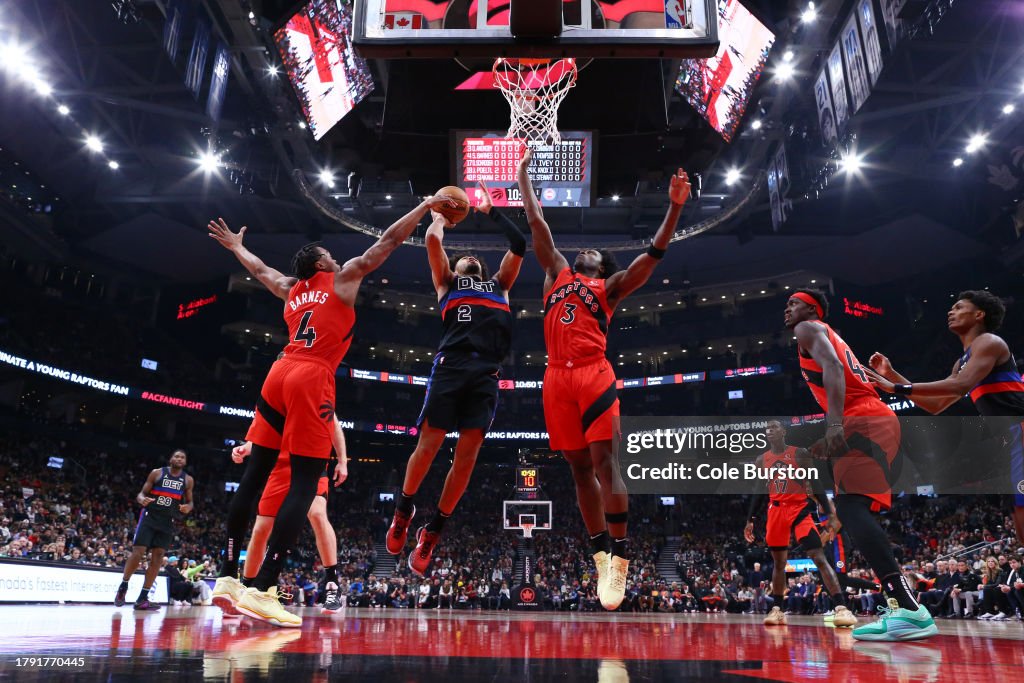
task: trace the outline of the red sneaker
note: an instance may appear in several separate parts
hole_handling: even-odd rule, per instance
[[[421,527],[417,533],[417,544],[415,548],[408,558],[408,564],[411,570],[417,575],[421,577],[425,576],[425,571],[430,567],[432,551],[439,541],[440,537],[439,533],[427,531],[426,527]]]
[[[386,546],[387,550],[390,554],[397,555],[403,551],[407,542],[408,529],[416,510],[415,505],[411,512],[407,514],[396,509],[393,519],[386,536]]]

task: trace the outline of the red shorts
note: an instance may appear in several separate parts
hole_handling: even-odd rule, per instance
[[[314,359],[296,359],[286,357],[274,363],[264,382],[256,409],[256,414],[246,436],[253,444],[292,454],[326,459],[330,457],[334,425],[335,375],[327,363]]]
[[[258,507],[259,516],[276,517],[276,516],[290,488],[291,472],[289,456],[283,452],[279,457],[264,488]],[[327,497],[329,490],[329,481],[327,476],[322,476],[318,482],[316,495]]]
[[[901,430],[899,421],[895,414],[883,415],[857,415],[855,409],[846,411],[844,422],[845,439],[850,449],[844,455],[832,458],[832,469],[837,495],[854,494],[866,496],[874,501],[872,509],[876,511],[891,508],[891,485],[899,475],[899,463],[897,457],[901,441]]]
[[[809,505],[805,502],[790,504],[769,502],[766,535],[766,545],[771,549],[789,549],[791,533],[799,543],[812,533],[819,533],[819,526],[813,518]]]
[[[613,439],[619,432],[619,402],[617,395],[615,373],[609,361],[602,357],[599,361],[586,365],[569,368],[549,365],[545,373],[543,387],[543,408],[551,449],[564,451],[586,449],[590,443]]]

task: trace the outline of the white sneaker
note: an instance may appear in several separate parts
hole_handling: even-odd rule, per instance
[[[219,607],[225,614],[232,615],[238,615],[239,613],[236,606],[246,591],[246,587],[238,580],[233,577],[227,576],[223,576],[218,578],[213,589],[211,599],[213,604]]]
[[[978,615],[978,620],[988,620],[993,619],[994,615],[987,613],[986,613],[979,616]]]
[[[611,554],[603,550],[593,554],[597,575],[596,588],[598,597],[602,600],[606,590],[610,576],[610,566]]]
[[[624,598],[629,564],[629,560],[616,556],[612,556],[609,565],[609,575],[604,593],[599,593],[600,602],[605,609],[610,611],[618,608]]]
[[[999,613],[998,613],[992,617],[992,621],[1006,621],[1010,618],[1005,614],[1001,612]]]
[[[787,624],[786,616],[779,607],[774,606],[763,621],[764,625],[769,626],[783,626]]]
[[[281,627],[301,627],[303,622],[301,618],[285,609],[278,599],[277,586],[272,586],[265,593],[253,587],[248,588],[236,605],[239,612],[247,616]]]
[[[832,621],[834,627],[839,628],[851,628],[857,625],[857,618],[846,606],[840,606],[835,609]]]

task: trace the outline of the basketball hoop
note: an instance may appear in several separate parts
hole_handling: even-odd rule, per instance
[[[560,140],[557,124],[558,108],[570,89],[575,86],[577,78],[577,66],[574,58],[557,59],[498,58],[493,65],[494,85],[500,90],[509,104],[511,112],[511,123],[506,138],[525,138],[528,143],[557,144]]]
[[[524,538],[532,538],[532,532],[536,525],[531,523],[524,523],[520,525],[523,532]]]

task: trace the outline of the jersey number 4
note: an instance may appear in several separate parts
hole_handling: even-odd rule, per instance
[[[577,307],[577,304],[568,303],[563,304],[563,314],[559,321],[565,324],[570,324],[575,321],[575,316],[574,312]]]
[[[294,338],[294,342],[305,342],[305,347],[308,348],[312,346],[316,338],[315,328],[309,326],[309,324],[313,311],[308,311],[303,314],[297,331]]]
[[[846,348],[846,356],[847,366],[853,374],[857,375],[860,380],[865,383],[869,382],[867,375],[862,368],[857,362],[849,348]]]

